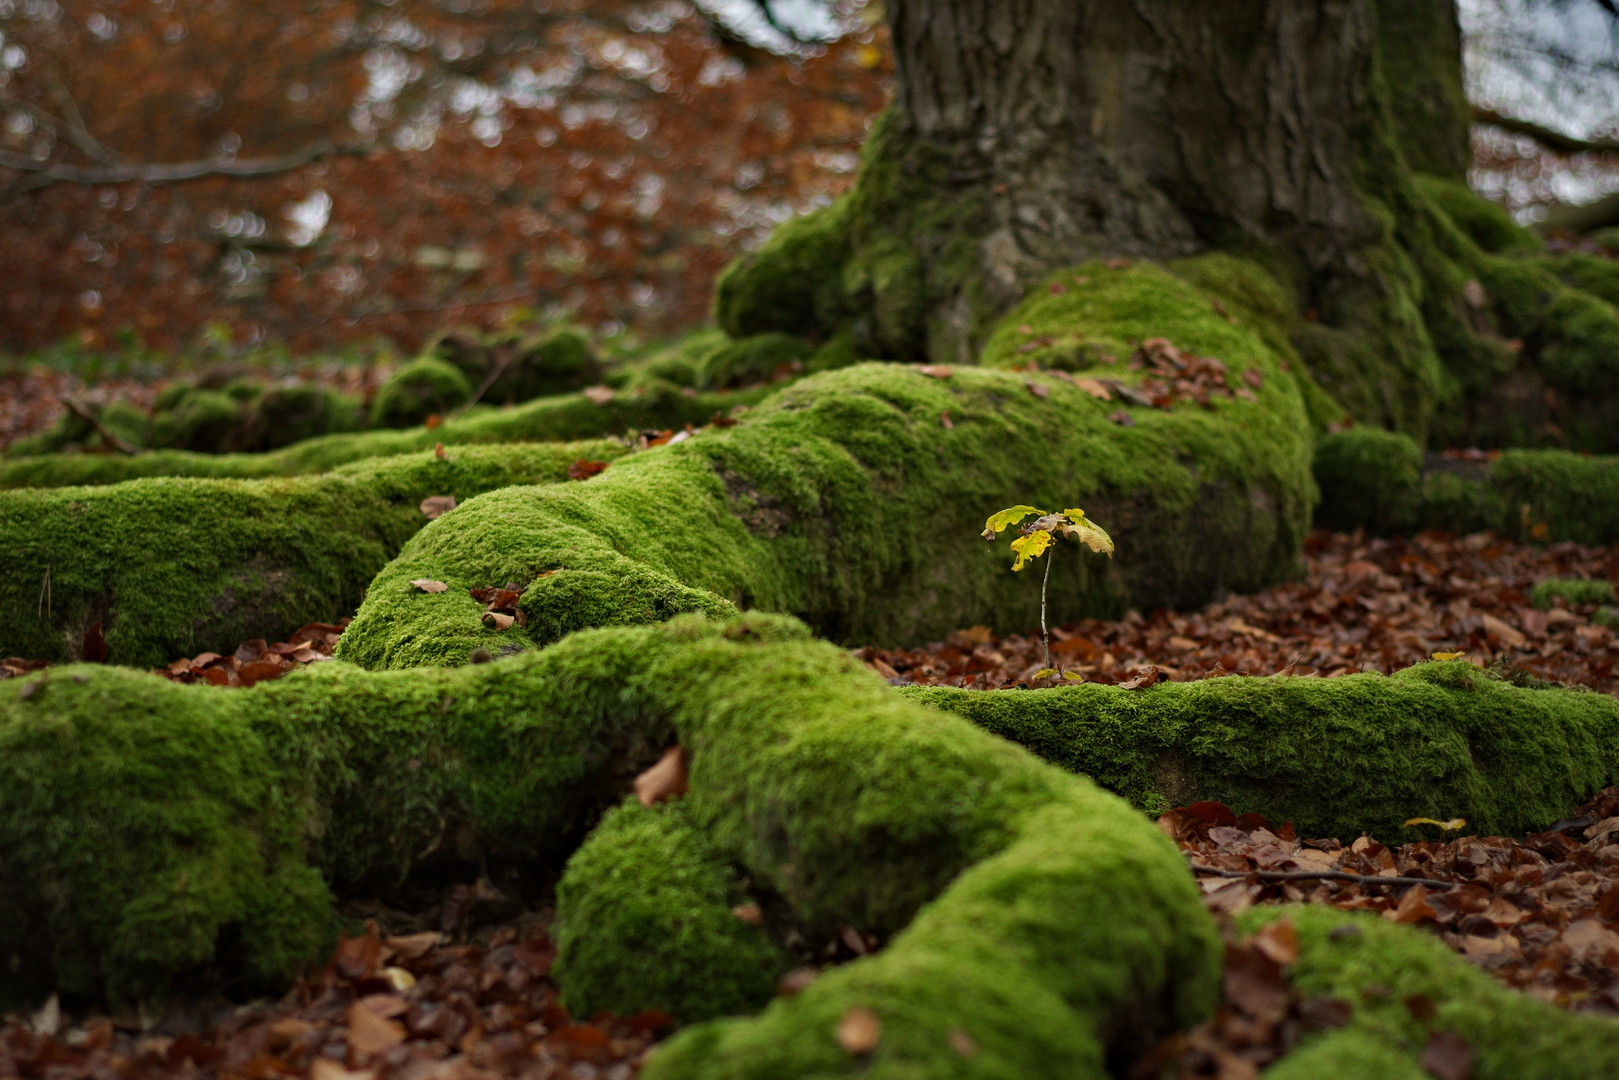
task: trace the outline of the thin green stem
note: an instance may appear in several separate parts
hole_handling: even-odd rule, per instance
[[[1042,595],[1041,616],[1043,651],[1043,669],[1050,669],[1049,633],[1047,627],[1047,585],[1055,550],[1055,544],[1048,550],[1046,568],[1042,583]]]

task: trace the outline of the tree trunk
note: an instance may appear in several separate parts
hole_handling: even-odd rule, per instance
[[[970,363],[994,321],[1053,269],[1098,257],[1172,259],[1214,246],[1254,258],[1294,290],[1305,326],[1296,344],[1318,381],[1360,418],[1422,433],[1449,379],[1421,316],[1421,276],[1399,230],[1415,198],[1402,141],[1423,166],[1455,180],[1465,169],[1467,128],[1453,0],[1259,0],[1242,4],[1189,4],[1163,0],[890,0],[888,10],[897,64],[894,106],[871,138],[857,190],[818,222],[790,227],[769,247],[722,279],[716,314],[733,334],[775,329],[828,336],[843,331],[866,355]],[[1379,17],[1387,13],[1402,79],[1402,109],[1395,113],[1380,65]],[[816,277],[817,261],[837,271]]]

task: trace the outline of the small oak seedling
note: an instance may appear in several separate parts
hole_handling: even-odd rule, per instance
[[[1082,509],[1072,509],[1050,514],[1032,506],[1018,505],[999,512],[987,519],[983,537],[992,541],[1008,528],[1018,525],[1019,537],[1009,544],[1016,557],[1012,570],[1021,571],[1028,562],[1054,550],[1057,542],[1063,537],[1072,538],[1095,552],[1113,556],[1114,544],[1104,529],[1087,519]],[[1047,554],[1045,574],[1042,583],[1041,621],[1043,652],[1043,670],[1036,674],[1036,679],[1056,673],[1051,669],[1046,596],[1052,557]],[[1027,524],[1019,524],[1032,515],[1037,519]]]

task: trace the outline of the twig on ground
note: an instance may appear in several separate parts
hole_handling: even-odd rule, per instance
[[[91,425],[101,437],[105,444],[123,454],[131,455],[138,453],[138,449],[107,428],[96,414],[87,404],[70,396],[65,396],[60,399],[64,405],[78,417]]]
[[[1191,868],[1197,874],[1237,879],[1242,878],[1255,878],[1263,882],[1273,882],[1315,880],[1331,880],[1363,885],[1375,885],[1395,887],[1407,887],[1419,885],[1429,888],[1449,889],[1457,887],[1458,883],[1421,878],[1363,875],[1342,871],[1297,871],[1229,870],[1192,863]]]

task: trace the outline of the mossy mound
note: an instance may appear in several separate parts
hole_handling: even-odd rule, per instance
[[[514,405],[541,397],[571,392],[600,382],[604,371],[588,336],[576,327],[560,326],[537,331],[514,331],[486,334],[473,327],[452,327],[438,334],[423,347],[422,356],[435,358],[451,364],[461,371],[473,388],[485,387],[480,400],[492,404]]]
[[[584,485],[493,492],[422,532],[376,580],[338,655],[369,667],[456,663],[489,638],[464,587],[498,580],[521,583],[527,626],[507,630],[504,645],[542,644],[584,627],[665,619],[682,610],[719,614],[746,607],[794,613],[836,641],[923,641],[978,620],[1007,628],[1031,625],[1040,613],[1038,583],[1011,573],[1005,546],[985,544],[980,535],[986,515],[1007,505],[1082,506],[1120,541],[1116,562],[1072,551],[1058,552],[1051,580],[1053,618],[1116,614],[1127,604],[1190,606],[1228,589],[1253,589],[1295,574],[1314,488],[1306,466],[1310,435],[1299,395],[1257,337],[1250,337],[1246,355],[1229,354],[1233,377],[1250,365],[1267,374],[1254,400],[1222,399],[1208,408],[1134,409],[1131,428],[1108,418],[1119,408],[1060,378],[961,368],[945,379],[896,365],[867,364],[814,376],[779,392],[736,424],[638,455]],[[450,592],[426,597],[407,583],[422,576],[450,582]]]
[[[128,401],[117,400],[102,406],[86,404],[100,426],[74,411],[64,412],[50,428],[12,443],[7,453],[15,459],[71,451],[109,454],[121,451],[104,437],[103,428],[129,447],[214,454],[271,450],[325,434],[360,430],[364,425],[359,398],[306,383],[268,384],[239,378],[214,388],[203,384],[178,383],[156,397],[151,415]]]
[[[0,492],[0,655],[57,661],[81,658],[87,628],[100,622],[110,662],[149,667],[207,650],[229,653],[245,638],[275,639],[308,621],[333,621],[354,611],[372,578],[428,520],[418,506],[427,497],[450,495],[462,500],[504,486],[565,481],[569,465],[581,458],[612,460],[626,453],[618,442],[459,447],[442,459],[431,453],[408,454],[350,465],[325,476],[267,480],[145,479],[102,487]]]
[[[1505,988],[1433,936],[1366,915],[1316,906],[1257,907],[1238,917],[1238,926],[1250,932],[1284,917],[1294,922],[1301,958],[1290,971],[1293,989],[1305,998],[1332,997],[1351,1005],[1349,1026],[1309,1037],[1264,1074],[1282,1080],[1405,1080],[1431,1076],[1420,1062],[1432,1032],[1443,1031],[1461,1037],[1476,1054],[1469,1075],[1480,1080],[1562,1080],[1573,1077],[1612,1075],[1619,1067],[1619,1021],[1605,1016],[1571,1014],[1548,1003]],[[1419,998],[1432,1005],[1431,1015],[1407,1004]]]
[[[623,368],[608,377],[608,384],[631,389],[669,384],[699,390],[714,390],[788,380],[806,370],[823,370],[845,364],[833,362],[813,363],[818,351],[805,339],[780,333],[767,333],[735,339],[718,330],[702,330],[691,334],[640,362]]]
[[[1536,583],[1530,594],[1531,603],[1538,609],[1544,610],[1553,606],[1554,600],[1560,599],[1570,605],[1611,603],[1615,598],[1615,588],[1613,582],[1602,580],[1574,579],[1546,579]]]
[[[622,392],[601,404],[579,393],[544,398],[508,409],[480,409],[431,429],[421,427],[400,431],[373,431],[315,437],[274,452],[211,455],[176,451],[158,451],[126,456],[95,454],[49,454],[36,457],[17,457],[0,464],[0,488],[107,484],[145,477],[203,477],[248,479],[316,474],[361,460],[433,449],[438,442],[449,446],[591,439],[649,428],[664,429],[704,424],[716,414],[757,403],[771,391],[767,388],[688,396],[672,386]]]
[[[738,874],[691,819],[684,800],[644,809],[633,797],[607,813],[569,862],[557,895],[558,921],[551,927],[560,951],[552,974],[564,991],[563,1004],[574,1016],[589,1017],[603,1010],[623,1017],[658,1008],[689,1022],[757,1011],[775,994],[777,977],[795,965],[792,955],[774,944],[762,926],[739,918],[734,909],[754,902]]]
[[[1389,676],[1361,674],[1327,680],[1297,677],[1229,677],[1131,690],[1090,684],[1033,691],[970,691],[933,687],[901,688],[904,697],[963,716],[1069,770],[1087,775],[1151,814],[1206,798],[1295,824],[1300,835],[1353,838],[1364,829],[1388,843],[1422,838],[1402,827],[1410,817],[1462,818],[1483,835],[1520,835],[1540,830],[1619,774],[1619,702],[1606,695],[1579,691],[1521,689],[1460,661],[1423,663]]]
[[[441,416],[466,403],[473,394],[474,386],[460,369],[442,360],[425,356],[405,365],[392,374],[379,390],[372,403],[370,417],[372,426],[380,428],[410,428],[424,423],[432,416]]]
[[[580,634],[540,653],[465,669],[369,673],[335,662],[231,694],[110,668],[74,667],[0,685],[0,954],[29,956],[29,987],[127,995],[159,992],[210,958],[222,934],[238,942],[249,975],[271,981],[318,957],[333,931],[328,888],[383,887],[433,852],[479,861],[520,858],[565,846],[664,744],[678,739],[692,762],[684,811],[719,861],[736,868],[810,934],[847,924],[891,942],[878,958],[824,977],[796,1000],[774,1004],[758,1026],[697,1029],[669,1051],[670,1062],[717,1061],[792,1047],[820,1061],[822,1037],[852,1003],[882,1015],[888,1054],[936,1058],[952,1026],[965,1026],[991,1055],[1013,1061],[1102,1060],[1105,1038],[1142,1040],[1195,1019],[1212,1004],[1219,956],[1212,925],[1173,846],[1123,802],[964,722],[904,701],[845,654],[781,617],[750,616],[722,626],[697,619]],[[613,837],[635,838],[611,827],[562,890],[578,904],[612,883]],[[643,885],[668,876],[659,868],[637,867]]]
[[[1524,540],[1569,540],[1594,546],[1619,542],[1619,456],[1590,456],[1555,450],[1508,450],[1489,462],[1453,461],[1436,456],[1427,459],[1414,441],[1395,433],[1359,427],[1323,438],[1315,449],[1314,472],[1322,494],[1315,523],[1329,529],[1363,528],[1380,535],[1411,534],[1428,527],[1461,534],[1485,530]]]

